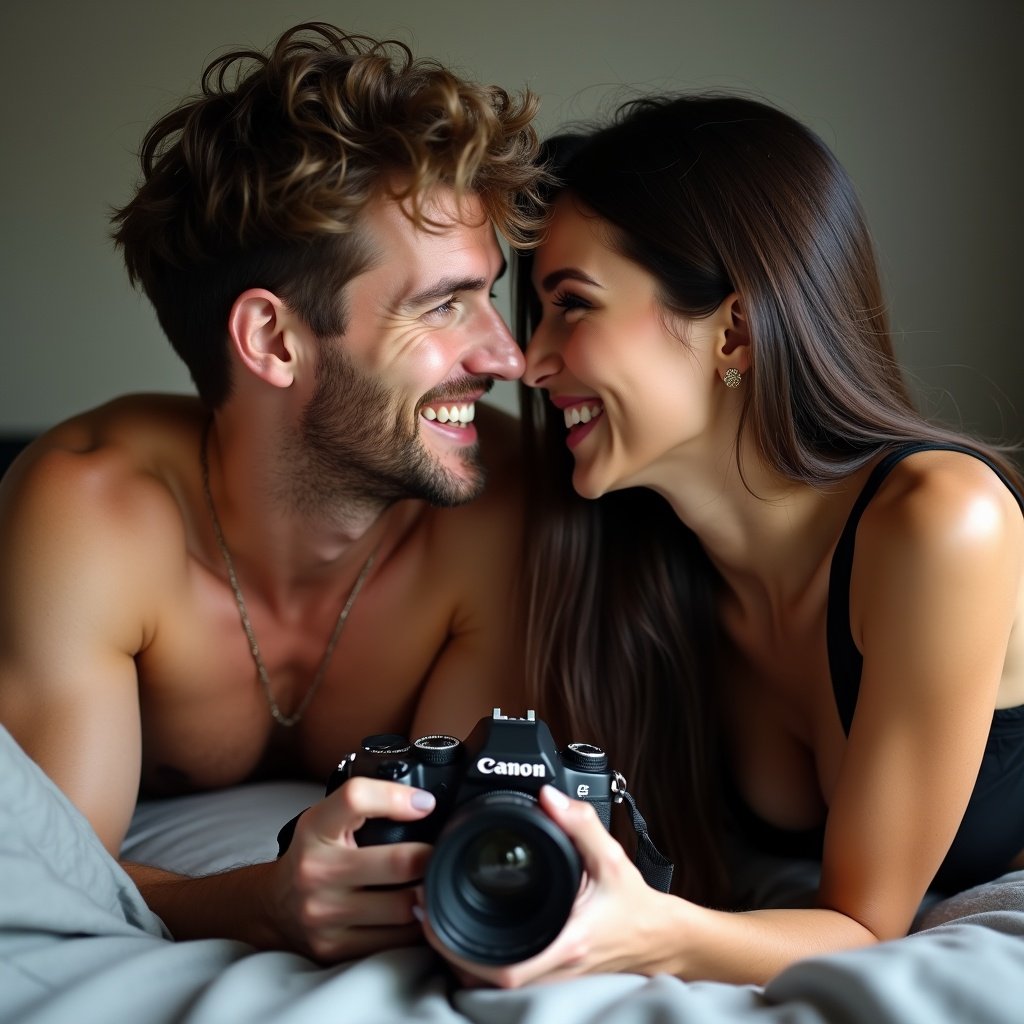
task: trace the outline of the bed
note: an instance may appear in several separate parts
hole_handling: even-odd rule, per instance
[[[809,959],[784,971],[765,988],[608,974],[513,991],[459,989],[436,956],[424,947],[402,949],[326,969],[289,952],[262,952],[229,940],[175,942],[76,810],[0,727],[0,1021],[22,1024],[160,1024],[308,1024],[415,1021],[451,1024],[635,1024],[640,1021],[748,1024],[886,1024],[1021,1024],[1024,1020],[1024,871],[924,907],[911,936],[868,949]],[[206,872],[274,856],[276,827],[322,793],[320,787],[302,783],[272,783],[139,806],[124,855],[187,871]],[[765,905],[799,900],[814,885],[811,865],[779,861],[749,866],[750,884]]]

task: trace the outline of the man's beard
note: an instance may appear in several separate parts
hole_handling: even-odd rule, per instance
[[[348,357],[325,342],[318,353],[315,390],[301,418],[294,451],[289,452],[292,466],[301,470],[292,481],[292,498],[308,511],[331,508],[335,514],[343,507],[353,512],[371,511],[404,499],[422,499],[435,506],[450,507],[463,504],[480,495],[486,479],[476,444],[460,450],[464,474],[459,475],[444,466],[423,446],[415,426],[403,422],[395,395],[374,378],[357,371]],[[466,382],[435,390],[422,398],[422,403],[465,394]],[[471,385],[490,387],[490,382],[473,379]]]

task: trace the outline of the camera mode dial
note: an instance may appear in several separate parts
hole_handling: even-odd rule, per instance
[[[563,755],[565,761],[568,766],[581,771],[592,772],[606,772],[608,768],[608,758],[606,752],[601,748],[593,744],[576,742],[569,744]]]
[[[434,734],[418,738],[413,745],[417,754],[424,763],[432,765],[450,765],[457,759],[462,745],[459,739],[453,736],[444,734]]]

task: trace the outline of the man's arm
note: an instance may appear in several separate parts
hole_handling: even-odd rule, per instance
[[[176,940],[220,936],[238,939],[260,948],[292,949],[324,962],[338,961],[420,941],[423,934],[412,913],[416,895],[411,884],[423,878],[430,847],[414,842],[358,848],[353,835],[371,816],[407,821],[423,818],[435,805],[431,794],[376,779],[352,779],[309,809],[297,821],[293,840],[280,860],[193,879],[144,865],[124,864],[150,906],[164,921]]]
[[[138,542],[145,539],[131,518],[135,496],[105,455],[50,449],[22,463],[5,478],[0,492],[0,721],[88,819],[109,851],[116,855],[132,814],[138,787],[141,757],[138,690],[133,657],[146,640],[145,599],[138,582],[148,559]]]
[[[135,655],[144,649],[156,627],[155,595],[175,585],[174,573],[184,571],[181,516],[159,484],[118,468],[116,454],[97,451],[81,454],[53,449],[23,463],[0,491],[0,721],[88,819],[110,853],[116,857],[134,809],[141,768],[141,731]],[[290,849],[281,860],[205,878],[187,878],[144,865],[125,865],[148,903],[177,938],[228,936],[265,948],[291,948],[328,962],[416,941],[421,933],[412,915],[412,888],[380,892],[366,887],[403,885],[421,878],[428,848],[410,843],[367,849],[356,848],[353,835],[369,815],[411,820],[429,813],[433,797],[388,782],[362,780],[347,784],[304,814]]]

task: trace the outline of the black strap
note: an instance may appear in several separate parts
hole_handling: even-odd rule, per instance
[[[857,702],[864,660],[851,634],[849,595],[857,529],[864,511],[894,466],[908,456],[924,451],[938,450],[959,452],[976,458],[992,469],[1024,508],[1024,498],[1001,469],[982,453],[970,447],[943,442],[917,441],[889,451],[874,467],[854,505],[835,549],[830,568],[827,614],[827,644],[831,681],[840,719],[845,733],[849,734]]]
[[[631,794],[624,792],[623,797],[629,808],[634,829],[637,835],[638,843],[634,862],[649,886],[665,893],[670,892],[674,866],[657,848],[649,836],[648,827]]]
[[[863,662],[863,658],[851,635],[849,595],[856,534],[863,512],[893,467],[901,459],[921,449],[923,445],[914,445],[889,453],[874,467],[852,508],[834,552],[830,568],[828,601],[826,610],[827,626],[826,636],[832,689],[845,735],[849,734],[857,701]]]
[[[293,838],[295,829],[299,819],[309,808],[308,807],[301,811],[282,826],[277,835],[278,847],[278,852],[277,856],[281,857],[289,847]]]

